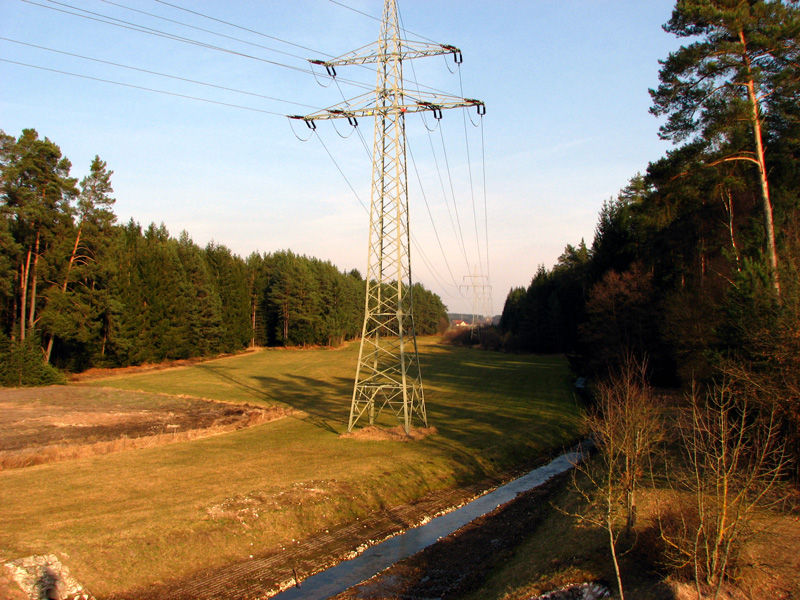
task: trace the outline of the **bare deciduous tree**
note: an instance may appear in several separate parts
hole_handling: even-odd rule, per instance
[[[596,406],[587,418],[588,425],[601,452],[613,460],[614,470],[613,476],[623,491],[625,508],[626,534],[630,535],[636,522],[636,494],[650,455],[662,438],[662,427],[654,392],[647,380],[647,362],[628,354],[622,362],[619,371],[596,385]]]
[[[702,394],[696,389],[691,393],[689,406],[679,420],[679,433],[685,461],[685,470],[675,470],[685,475],[677,487],[691,498],[690,502],[676,503],[670,508],[673,515],[670,523],[661,522],[661,536],[667,547],[667,558],[673,566],[691,569],[699,599],[705,590],[717,599],[724,583],[733,573],[742,544],[752,535],[751,522],[756,511],[767,504],[770,492],[778,482],[785,464],[775,411],[752,403],[745,394],[739,393],[727,380],[709,388]]]
[[[577,517],[603,528],[607,533],[621,599],[625,600],[617,552],[617,543],[622,532],[630,539],[636,519],[636,494],[650,455],[661,439],[662,428],[653,391],[647,381],[646,361],[639,361],[629,352],[621,362],[620,369],[596,385],[595,406],[585,420],[599,451],[596,459],[580,469],[590,480],[590,489],[575,487],[589,503],[589,509]]]

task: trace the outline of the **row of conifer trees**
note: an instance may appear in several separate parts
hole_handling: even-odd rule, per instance
[[[111,172],[98,156],[92,162],[89,174],[79,182],[70,175],[71,165],[55,143],[28,128],[17,139],[1,132],[0,264],[0,381],[5,385],[41,384],[61,380],[61,370],[80,371],[92,367],[114,367],[234,352],[251,345],[291,346],[304,345],[336,345],[359,336],[364,312],[365,283],[357,270],[343,273],[329,262],[284,251],[240,257],[216,242],[200,248],[184,230],[176,239],[162,225],[116,224]],[[446,310],[439,297],[418,285],[414,285],[417,334],[435,334],[447,321]]]

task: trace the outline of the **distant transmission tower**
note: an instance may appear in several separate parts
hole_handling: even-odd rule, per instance
[[[484,324],[487,318],[490,322],[492,318],[491,295],[491,287],[488,276],[475,273],[468,276],[464,276],[464,281],[469,280],[470,282],[459,287],[472,289],[472,318],[471,337],[480,339],[480,327]]]
[[[384,407],[390,407],[409,434],[413,414],[427,427],[427,418],[414,329],[407,188],[405,114],[415,112],[430,111],[436,119],[441,119],[443,109],[475,106],[481,116],[486,111],[481,101],[420,92],[409,93],[404,90],[402,60],[453,53],[457,63],[461,63],[461,51],[453,46],[405,40],[401,39],[396,0],[385,0],[380,35],[378,42],[331,60],[310,62],[325,67],[330,77],[335,77],[337,66],[377,64],[377,85],[375,91],[309,115],[291,117],[304,120],[313,131],[315,120],[346,119],[355,127],[358,117],[375,117],[365,314],[348,428],[350,432],[362,416],[367,415],[370,426]]]

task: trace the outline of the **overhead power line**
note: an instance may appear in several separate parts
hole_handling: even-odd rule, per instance
[[[216,22],[263,37],[270,39],[308,51],[320,56],[332,57],[333,55],[305,46],[301,45],[255,30],[227,21],[214,17],[198,11],[192,10],[164,0],[154,0],[154,1],[167,6]],[[348,9],[367,16],[380,22],[380,19],[358,10],[354,9],[339,2],[334,3]],[[435,92],[446,93],[429,86],[420,86]],[[435,43],[435,41],[418,34],[412,34],[421,38]],[[354,82],[346,80],[346,79],[336,78],[340,81],[352,84],[353,86]],[[295,55],[275,50],[272,50],[297,58],[301,58]],[[367,65],[356,65],[371,71]],[[237,38],[229,38],[246,43],[251,43]],[[109,0],[100,0],[111,4],[115,4]],[[188,27],[192,26],[180,23]],[[209,30],[201,29],[204,32]],[[263,48],[257,44],[252,44]],[[370,90],[373,87],[368,86]],[[178,23],[178,21],[172,21]]]
[[[306,60],[306,57],[301,56],[238,38],[203,28],[195,26],[179,21],[141,10],[108,0],[100,0],[101,2],[154,18],[213,35],[264,49],[298,59]],[[286,44],[295,45],[289,42],[263,34],[258,34]],[[179,9],[183,11],[188,9]],[[190,13],[195,11],[186,11]],[[170,4],[169,6],[175,6]]]
[[[331,56],[333,55],[318,52],[318,51],[286,40],[254,30],[226,21],[192,10],[161,0],[154,0],[159,3],[189,13],[242,30],[289,45],[317,54],[322,54],[327,56]]]
[[[61,50],[46,47],[0,36],[0,40],[77,58],[116,67],[176,80],[237,93],[261,98],[283,103],[309,108],[317,108],[313,106],[256,93],[218,85],[163,73],[104,60],[81,55]]]
[[[161,94],[188,99],[245,110],[278,116],[285,116],[283,113],[239,105],[173,92],[115,81],[102,78],[84,75],[46,67],[0,58],[0,61],[26,67],[70,76],[95,81]]]
[[[254,60],[306,74],[314,74],[312,69],[290,65],[215,45],[130,22],[89,11],[70,5],[52,0],[46,0],[50,3],[81,12],[72,12],[63,8],[59,8],[39,3],[32,0],[20,0],[28,4],[81,18],[106,24],[179,42]],[[341,82],[364,89],[371,90],[373,86],[360,82],[342,78]]]
[[[381,19],[363,11],[354,8],[336,0],[328,0],[332,3],[342,7],[346,9],[364,16],[376,21],[381,22]],[[429,42],[436,43],[436,41],[432,39],[426,37],[422,35],[409,30],[408,31],[403,24],[402,29],[407,33],[409,33],[421,39]]]

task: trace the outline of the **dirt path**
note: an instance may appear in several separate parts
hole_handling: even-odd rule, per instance
[[[518,495],[516,499],[475,520],[433,545],[387,569],[371,579],[336,596],[330,600],[408,600],[422,598],[457,598],[479,587],[494,567],[504,561],[513,550],[536,530],[552,509],[548,501],[569,475],[562,474],[531,490]]]
[[[187,600],[191,599],[238,600],[252,600],[256,598],[266,598],[296,583],[295,576],[301,581],[312,575],[351,557],[365,548],[436,516],[460,506],[520,474],[516,471],[501,479],[488,479],[464,488],[429,495],[415,503],[390,509],[369,517],[314,536],[290,547],[261,553],[248,560],[229,565],[222,569],[198,572],[182,580],[160,585],[155,585],[114,596],[128,600]],[[514,517],[503,522],[507,525],[497,529],[468,525],[462,531],[482,529],[491,538],[488,543],[477,542],[491,553],[497,553],[499,549],[516,545],[528,529],[520,526],[521,518]],[[466,566],[455,557],[471,557],[474,564],[489,564],[488,556],[465,551],[462,546],[452,546],[455,550],[446,561],[435,557],[438,581],[462,582],[464,570],[478,572],[473,566]],[[533,492],[534,501],[524,504],[519,510],[523,513],[529,511],[531,506],[549,494],[551,487],[546,485],[543,492]],[[538,523],[538,511],[530,517],[532,527],[534,522]],[[411,571],[421,573],[424,569],[416,565]],[[374,598],[391,598],[377,594]],[[342,599],[359,597],[342,595]],[[470,540],[465,543],[470,546],[476,543]],[[415,577],[409,576],[409,582],[413,583]],[[454,534],[457,539],[462,532]]]

